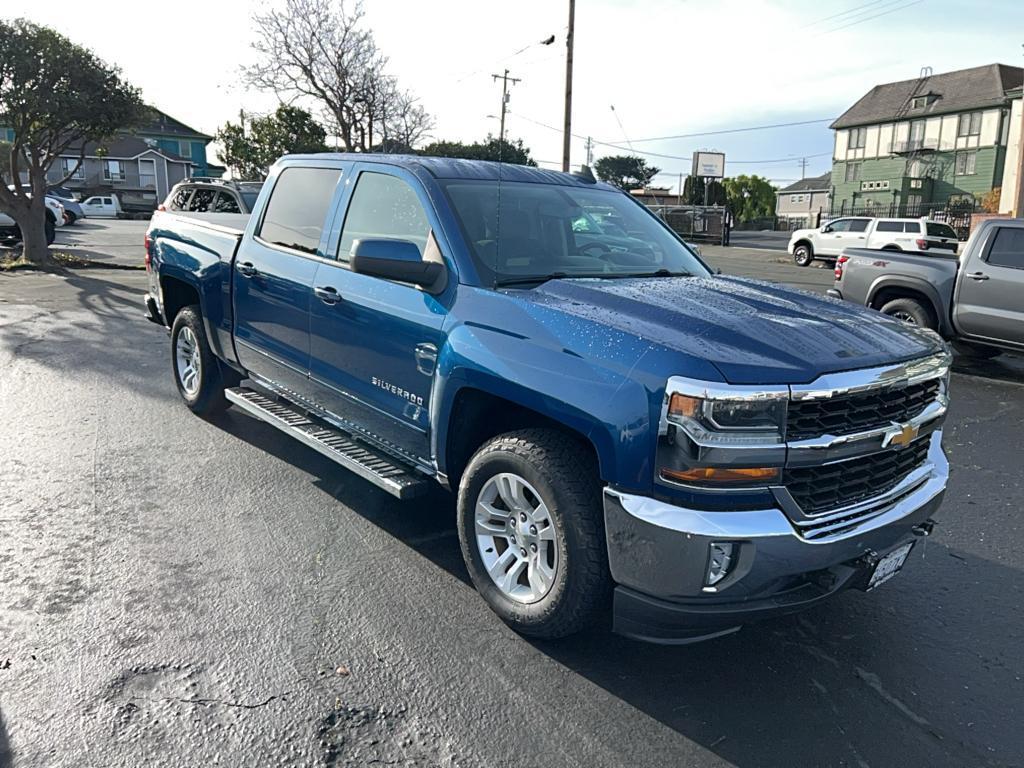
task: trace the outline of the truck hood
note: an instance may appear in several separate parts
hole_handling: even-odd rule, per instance
[[[760,281],[729,277],[680,277],[627,279],[555,279],[529,291],[515,291],[521,300],[536,303],[597,324],[609,326],[654,344],[712,363],[729,384],[806,384],[824,373],[886,365],[938,352],[943,348],[939,336],[858,306]]]

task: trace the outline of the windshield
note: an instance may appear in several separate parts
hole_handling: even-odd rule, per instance
[[[606,190],[536,183],[506,182],[500,184],[496,181],[451,180],[443,183],[484,281],[496,285],[557,277],[615,277],[690,274],[706,276],[710,272],[686,246],[644,208],[621,193]]]
[[[934,237],[950,238],[957,239],[957,235],[950,225],[941,223],[927,222],[927,235]]]

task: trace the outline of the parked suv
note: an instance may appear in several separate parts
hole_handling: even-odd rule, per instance
[[[177,211],[197,213],[251,213],[263,183],[259,182],[237,182],[215,179],[186,179],[173,187],[159,210],[164,211]]]
[[[933,250],[946,255],[955,255],[958,248],[958,234],[947,224],[920,218],[887,218],[847,217],[831,221],[817,229],[799,229],[792,233],[788,248],[798,266],[808,266],[817,258],[836,259],[844,249],[853,247],[899,251],[926,251]]]

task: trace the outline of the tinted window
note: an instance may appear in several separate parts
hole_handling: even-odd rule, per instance
[[[919,222],[903,222],[903,231],[907,233],[917,234],[921,234],[921,227]]]
[[[850,223],[849,231],[854,232],[865,232],[870,221],[867,219],[852,219]]]
[[[353,242],[359,239],[381,238],[406,240],[415,243],[422,257],[430,229],[426,214],[413,189],[403,179],[379,173],[365,172],[360,175],[346,215],[338,251],[338,260],[348,262]]]
[[[997,231],[990,250],[987,261],[992,265],[1008,267],[1018,269],[1024,269],[1024,229],[1007,227],[1001,227]]]
[[[928,235],[934,237],[950,238],[957,239],[957,234],[953,228],[946,224],[931,222],[927,222],[926,226]]]
[[[340,169],[292,167],[283,170],[278,177],[267,205],[258,236],[266,242],[313,254],[317,251],[325,218],[341,173]]]
[[[213,201],[217,194],[214,190],[204,189],[196,189],[193,194],[189,204],[188,210],[191,212],[208,212],[213,210]]]
[[[170,210],[187,210],[188,199],[192,192],[192,188],[181,188],[174,192],[171,198],[169,205]]]
[[[234,196],[226,192],[219,192],[211,209],[212,210],[219,213],[241,213],[240,208]]]
[[[880,221],[875,229],[880,232],[903,232],[904,230],[903,222],[890,221]]]

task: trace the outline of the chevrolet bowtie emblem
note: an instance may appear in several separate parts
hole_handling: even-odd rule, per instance
[[[887,432],[883,441],[883,447],[891,446],[904,447],[910,444],[919,435],[919,427],[908,423],[901,425],[894,425],[894,428]]]

